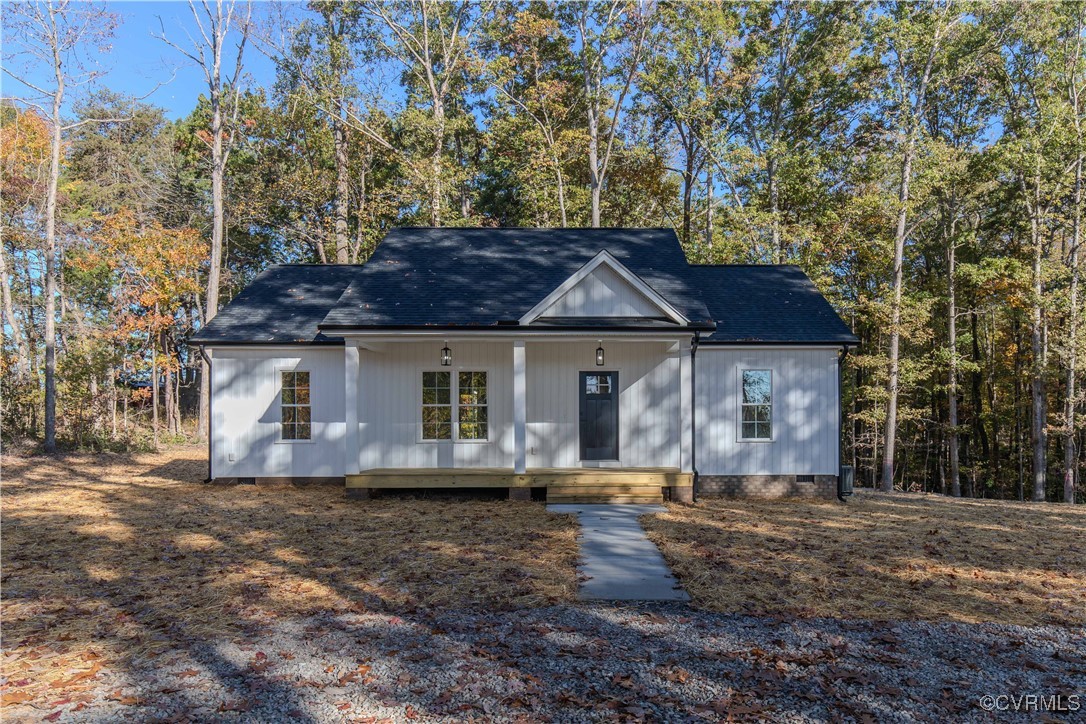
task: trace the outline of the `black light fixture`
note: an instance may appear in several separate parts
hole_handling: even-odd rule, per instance
[[[600,340],[599,345],[596,350],[596,366],[603,366],[605,363],[605,354],[604,349],[602,346],[602,340]]]
[[[441,349],[440,360],[440,364],[443,366],[450,366],[452,358],[451,355],[451,351],[446,342],[445,341],[445,346]]]

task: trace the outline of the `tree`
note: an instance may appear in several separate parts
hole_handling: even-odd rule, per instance
[[[10,60],[27,59],[30,69],[36,66],[47,70],[49,81],[37,84],[30,72],[19,74],[12,71],[10,63],[4,63],[4,72],[31,92],[21,102],[37,109],[49,119],[51,136],[44,214],[44,292],[45,382],[44,447],[47,453],[56,450],[56,308],[58,252],[57,231],[57,193],[61,172],[63,139],[65,132],[82,125],[103,120],[92,118],[66,125],[61,117],[67,91],[96,81],[101,76],[101,70],[87,70],[80,58],[89,45],[104,43],[112,35],[118,19],[99,5],[49,0],[44,3],[22,3],[10,7],[9,31],[17,48]],[[49,103],[47,111],[40,103]]]
[[[952,33],[962,20],[961,10],[954,3],[943,3],[937,6],[926,4],[893,4],[875,25],[879,50],[889,56],[885,89],[897,151],[900,155],[900,171],[897,182],[897,206],[894,236],[892,295],[890,329],[888,393],[881,485],[883,491],[890,492],[894,486],[894,459],[897,435],[900,370],[901,313],[904,277],[903,273],[905,244],[912,230],[909,226],[910,194],[915,156],[922,128],[922,119],[927,109],[930,85],[940,82],[939,74],[950,70],[939,62]]]
[[[206,297],[202,321],[205,325],[214,318],[219,308],[225,220],[224,180],[227,164],[236,134],[238,103],[244,52],[250,31],[251,5],[246,2],[243,9],[244,17],[237,13],[237,2],[231,0],[226,4],[221,0],[215,0],[214,9],[205,1],[201,6],[202,14],[194,2],[190,0],[189,7],[200,36],[190,47],[182,46],[166,37],[165,24],[160,21],[161,29],[160,39],[199,67],[203,72],[208,89],[211,112],[210,126],[207,130],[206,142],[209,147],[212,183],[212,235]],[[209,367],[204,361],[201,376],[200,408],[197,427],[198,440],[206,437],[208,429],[209,391]],[[232,74],[224,76],[223,62],[228,40],[234,31],[239,35]]]
[[[577,39],[585,103],[588,146],[589,185],[591,197],[591,227],[601,226],[601,198],[626,102],[640,65],[649,23],[645,7],[637,0],[612,0],[605,2],[582,1],[562,4],[559,14],[567,33]]]

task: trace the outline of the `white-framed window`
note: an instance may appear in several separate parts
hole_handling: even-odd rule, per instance
[[[457,438],[463,440],[487,440],[488,434],[487,371],[460,371],[458,375],[457,392],[458,401],[457,422]]]
[[[741,394],[740,427],[739,440],[766,441],[772,440],[772,401],[773,395],[771,370],[744,369],[740,372]]]
[[[487,441],[489,432],[488,407],[488,373],[484,371],[440,371],[422,371],[421,430],[421,440],[428,441],[459,440],[464,441]]]
[[[281,441],[308,441],[312,439],[312,427],[310,373],[304,370],[280,370]]]
[[[452,406],[451,371],[427,371],[422,373],[422,439],[427,440],[452,440]]]

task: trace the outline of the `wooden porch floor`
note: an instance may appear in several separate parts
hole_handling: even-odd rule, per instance
[[[346,488],[351,489],[403,489],[424,488],[437,489],[504,488],[517,489],[546,488],[548,502],[660,502],[665,488],[691,488],[693,474],[681,472],[678,468],[531,468],[521,475],[505,468],[387,468],[369,470],[346,477]]]

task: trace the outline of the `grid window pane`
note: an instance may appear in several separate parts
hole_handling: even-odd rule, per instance
[[[281,375],[281,440],[310,440],[312,431],[311,424],[310,378],[308,371],[283,371]]]
[[[447,371],[423,372],[422,407],[422,438],[428,440],[447,440],[452,439],[451,373]]]
[[[766,440],[772,439],[772,373],[768,370],[743,370],[742,376],[741,436],[743,439]]]
[[[485,440],[488,436],[487,375],[486,371],[466,371],[458,373],[458,425],[457,434],[459,439],[468,440]]]

